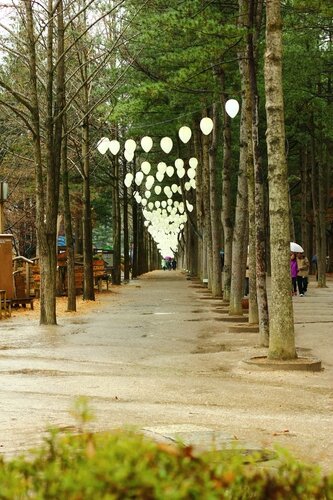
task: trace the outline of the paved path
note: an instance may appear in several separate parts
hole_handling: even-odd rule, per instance
[[[257,346],[258,335],[254,333],[228,333],[229,324],[220,321],[220,315],[215,311],[220,302],[204,298],[205,294],[177,271],[156,271],[119,288],[114,293],[103,295],[100,304],[86,315],[61,320],[57,327],[39,327],[36,320],[28,320],[29,314],[0,322],[0,449],[7,457],[40,441],[47,425],[58,425],[66,430],[75,424],[69,412],[76,395],[88,395],[96,415],[93,429],[107,429],[131,425],[161,439],[173,439],[178,435],[186,441],[206,446],[212,442],[218,446],[233,439],[253,447],[272,446],[277,442],[291,449],[298,457],[321,464],[327,470],[333,470],[333,444],[332,440],[333,418],[333,282],[324,290],[317,289],[315,283],[310,283],[308,297],[294,297],[297,347],[299,353],[318,357],[322,360],[324,369],[320,373],[298,372],[273,372],[248,366],[241,360],[266,352]]]

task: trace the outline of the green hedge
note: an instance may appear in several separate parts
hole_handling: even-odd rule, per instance
[[[43,446],[32,455],[7,461],[2,460],[0,464],[0,499],[54,499],[58,500],[113,499],[201,499],[264,499],[281,499],[285,500],[300,499],[333,499],[333,476],[323,476],[319,468],[302,464],[291,458],[285,453],[279,452],[275,467],[265,467],[264,463],[258,466],[258,457],[246,457],[238,452],[213,452],[197,454],[188,446],[159,444],[133,432],[122,432],[99,434],[84,433],[77,435],[62,436],[56,431],[51,431]]]

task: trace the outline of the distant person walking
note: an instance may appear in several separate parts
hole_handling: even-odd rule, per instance
[[[298,272],[297,261],[295,253],[291,253],[290,260],[290,267],[292,290],[292,294],[293,296],[297,295],[297,274]]]
[[[176,270],[177,264],[176,260],[174,258],[171,263],[173,271],[174,270]]]
[[[297,283],[300,297],[306,294],[308,285],[309,268],[310,264],[308,259],[304,254],[304,252],[301,253],[298,253],[297,258],[297,265],[298,269],[297,278]]]

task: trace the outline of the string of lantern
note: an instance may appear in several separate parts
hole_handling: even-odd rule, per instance
[[[142,213],[145,220],[144,224],[156,243],[162,257],[168,256],[173,257],[178,247],[179,235],[183,230],[188,219],[187,212],[193,212],[194,206],[187,200],[179,202],[179,195],[183,195],[182,184],[185,191],[196,190],[196,172],[198,161],[196,157],[191,157],[185,165],[184,159],[178,158],[174,161],[174,165],[168,165],[162,161],[157,164],[155,176],[151,174],[152,167],[149,161],[145,160],[141,163],[140,168],[134,175],[130,172],[126,173],[124,181],[125,186],[129,188],[133,185],[137,186],[133,193],[134,199],[142,208]],[[103,156],[109,150],[114,156],[119,153],[121,146],[118,140],[110,140],[106,137],[102,137],[97,144],[97,149]],[[133,159],[138,144],[132,139],[127,139],[124,144],[124,157],[130,163]],[[240,104],[234,99],[229,99],[225,105],[225,111],[233,119],[238,113]],[[203,117],[200,122],[200,129],[203,134],[208,136],[213,131],[213,121],[208,117]],[[179,139],[186,145],[192,137],[192,130],[187,126],[182,126],[178,131]],[[169,137],[163,137],[158,145],[165,154],[169,154],[173,148],[173,140]],[[155,144],[150,136],[143,136],[140,141],[141,148],[145,153],[149,153]],[[155,201],[150,201],[152,194],[153,188]],[[171,184],[160,184],[169,179]],[[186,176],[186,181],[180,181]],[[173,180],[177,177],[177,183]]]

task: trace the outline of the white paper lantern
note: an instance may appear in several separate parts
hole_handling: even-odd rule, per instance
[[[156,178],[159,182],[163,182],[164,177],[164,173],[162,173],[158,171],[156,174]]]
[[[151,167],[150,163],[146,161],[144,161],[143,163],[142,161],[141,168],[142,172],[147,175],[149,174]]]
[[[142,149],[146,152],[148,152],[152,149],[153,143],[153,142],[152,138],[148,136],[144,136],[141,140],[141,145]]]
[[[145,192],[145,198],[148,199],[150,198],[151,194],[152,193],[148,190],[146,191]]]
[[[166,172],[167,166],[165,162],[160,162],[157,164],[157,168],[158,172],[162,173],[163,175]]]
[[[186,205],[189,212],[192,212],[194,208],[195,207],[186,200]]]
[[[213,122],[209,117],[205,117],[201,119],[200,124],[200,128],[203,134],[205,135],[209,135],[213,129]]]
[[[135,182],[137,186],[140,186],[144,177],[144,176],[143,172],[139,171],[138,171],[135,176]]]
[[[129,151],[134,153],[135,150],[137,145],[136,146],[136,142],[132,139],[127,139],[129,140],[126,140],[124,145],[125,149],[125,151]]]
[[[195,189],[196,189],[196,182],[195,178],[192,178],[189,182],[192,188]]]
[[[97,146],[98,152],[104,155],[106,152],[108,150],[110,141],[109,140],[107,137],[103,137],[98,141]]]
[[[178,134],[181,141],[186,144],[191,139],[192,133],[191,129],[187,126],[184,126],[180,128]]]
[[[124,155],[125,159],[129,162],[131,162],[132,161],[134,157],[134,153],[133,151],[125,150]]]
[[[168,166],[166,170],[166,174],[170,177],[172,177],[172,176],[174,173],[174,167],[172,166]]]
[[[157,200],[155,202],[155,207],[158,208],[160,207],[160,202],[161,201]]]
[[[149,175],[146,180],[146,187],[149,191],[151,189],[155,182],[155,178],[151,175]]]
[[[154,189],[155,193],[158,195],[160,194],[162,190],[161,186],[157,185],[156,185]]]
[[[189,163],[190,167],[195,169],[197,167],[198,163],[198,162],[197,158],[193,157],[192,156],[189,160]]]
[[[160,146],[163,151],[167,154],[171,151],[173,146],[173,142],[171,138],[167,137],[163,137],[160,142]]]
[[[124,182],[125,186],[128,188],[130,187],[133,181],[133,174],[131,173],[127,173],[125,177]]]
[[[113,140],[109,142],[109,148],[110,152],[114,155],[117,155],[120,149],[120,144],[117,140]]]
[[[183,167],[184,165],[184,161],[181,159],[179,158],[175,160],[175,165],[176,169],[184,168]]]
[[[233,118],[238,114],[239,110],[239,104],[237,100],[233,99],[229,99],[225,104],[225,110],[228,115],[232,118]]]
[[[161,203],[162,208],[166,208],[167,204],[167,203],[164,199]]]
[[[193,179],[196,175],[196,170],[192,168],[189,168],[187,171],[187,176],[191,179]]]
[[[176,184],[172,184],[171,189],[173,193],[176,193],[178,190],[178,186]]]
[[[142,198],[141,202],[142,206],[146,206],[147,204],[147,199],[143,198]]]
[[[154,203],[153,202],[149,202],[148,204],[148,208],[151,210],[153,210],[154,206]]]
[[[181,169],[177,169],[177,174],[180,179],[184,177],[186,172],[184,168],[179,168]]]
[[[191,188],[191,186],[189,182],[185,182],[184,186],[186,191],[189,191]]]
[[[168,199],[167,202],[167,203],[170,207],[173,203],[173,200],[172,199]]]
[[[171,192],[170,191],[170,187],[169,186],[165,186],[163,189],[163,191],[167,196],[167,193]]]

